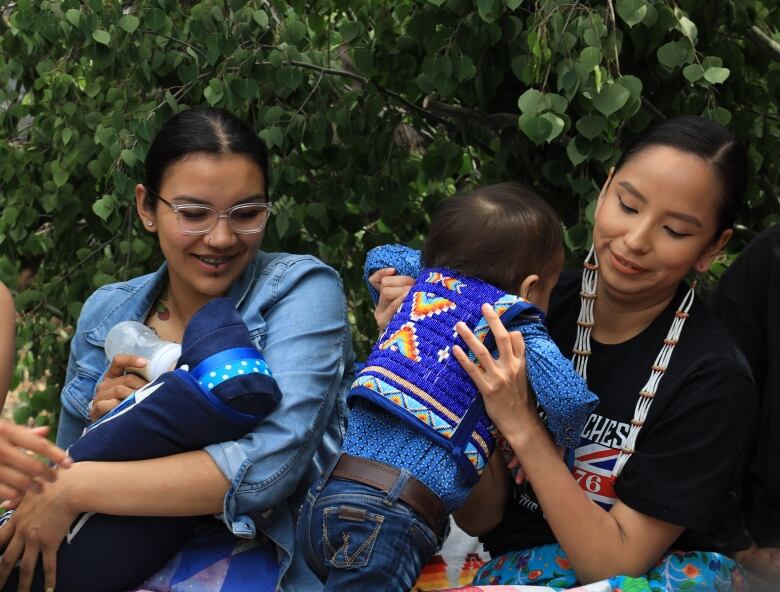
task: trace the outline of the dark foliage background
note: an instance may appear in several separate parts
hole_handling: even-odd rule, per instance
[[[0,278],[14,290],[22,318],[18,335],[21,357],[16,379],[29,375],[39,386],[23,394],[15,419],[54,424],[70,336],[84,299],[98,286],[148,272],[160,263],[155,241],[137,223],[132,200],[148,144],[161,123],[176,110],[204,103],[226,108],[252,122],[271,150],[273,166],[270,190],[276,205],[264,248],[315,253],[341,272],[351,306],[357,349],[364,353],[375,333],[361,276],[364,253],[377,244],[398,241],[419,245],[435,203],[461,188],[512,178],[530,185],[552,202],[566,223],[566,243],[573,262],[588,242],[595,196],[623,141],[658,119],[682,113],[703,114],[727,125],[749,144],[753,176],[735,240],[711,272],[713,279],[752,235],[778,220],[780,129],[780,11],[771,0],[614,0],[600,1],[560,0],[217,0],[191,1],[17,0],[0,4]]]

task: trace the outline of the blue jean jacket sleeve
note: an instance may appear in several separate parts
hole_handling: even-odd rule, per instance
[[[101,373],[91,364],[79,364],[77,360],[82,360],[86,357],[85,352],[91,349],[85,338],[83,330],[78,326],[70,345],[70,351],[64,387],[56,441],[59,446],[66,448],[78,439],[89,422],[85,419],[88,415],[87,406],[94,396],[96,386],[100,381]]]
[[[321,444],[323,435],[337,414],[334,409],[345,390],[345,370],[352,361],[351,338],[347,320],[345,300],[337,272],[312,258],[298,258],[274,266],[261,291],[272,296],[261,312],[266,328],[261,349],[283,395],[280,405],[252,432],[237,441],[212,445],[205,448],[231,484],[225,499],[223,519],[236,535],[254,535],[255,525],[246,515],[255,512],[267,512],[292,496],[303,482],[307,483],[316,478],[319,468],[312,469],[312,460]]]

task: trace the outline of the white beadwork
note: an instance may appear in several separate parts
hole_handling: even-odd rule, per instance
[[[620,474],[628,460],[635,450],[635,446],[638,434],[646,418],[662,377],[670,362],[674,349],[680,337],[684,324],[694,300],[695,281],[682,301],[661,348],[651,369],[650,377],[640,393],[631,422],[629,433],[616,461],[613,471],[615,478]],[[598,262],[594,247],[593,246],[585,260],[580,294],[581,298],[581,306],[577,322],[577,333],[573,350],[574,354],[572,360],[578,373],[587,381],[587,362],[591,354],[590,337],[595,321],[593,313],[598,279]]]
[[[598,261],[593,245],[584,263],[585,269],[583,273],[580,296],[581,300],[581,306],[577,322],[577,332],[574,347],[573,361],[577,372],[587,381],[587,361],[590,354],[590,334],[595,321],[594,316],[594,307],[598,277]]]

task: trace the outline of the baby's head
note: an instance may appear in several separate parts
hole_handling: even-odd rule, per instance
[[[519,295],[543,310],[547,310],[550,293],[556,282],[563,266],[562,231],[560,219],[550,205],[526,187],[516,183],[503,183],[488,186],[444,200],[434,215],[422,255],[423,264],[427,267],[449,267],[463,274],[478,278],[512,294]]]

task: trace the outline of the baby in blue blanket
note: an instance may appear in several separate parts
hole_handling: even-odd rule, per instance
[[[454,325],[463,321],[492,352],[496,346],[480,307],[490,303],[508,329],[520,331],[525,339],[528,378],[553,439],[563,449],[573,448],[597,399],[550,338],[543,323],[550,293],[561,271],[563,259],[561,225],[556,213],[543,200],[520,185],[501,183],[445,200],[433,220],[421,258],[407,247],[381,247],[368,254],[367,274],[387,266],[418,278],[357,376],[348,397],[352,409],[343,454],[310,490],[298,524],[298,543],[310,567],[326,584],[326,589],[410,589],[427,559],[437,550],[445,534],[448,514],[461,506],[478,480],[496,446],[496,433],[476,387],[451,353],[455,344],[468,351]]]
[[[124,461],[156,458],[203,447],[208,444],[235,439],[249,432],[277,406],[282,395],[261,353],[257,350],[241,317],[228,298],[215,298],[202,307],[189,321],[182,340],[182,352],[176,368],[131,394],[112,410],[87,428],[82,436],[67,451],[74,461]],[[204,517],[120,516],[88,513],[79,516],[57,552],[57,589],[65,591],[98,592],[129,589],[156,571],[182,546]],[[33,580],[32,590],[43,590],[42,566],[39,561]],[[16,590],[17,575],[15,571],[2,590]],[[0,524],[9,518],[9,513],[0,518]]]

